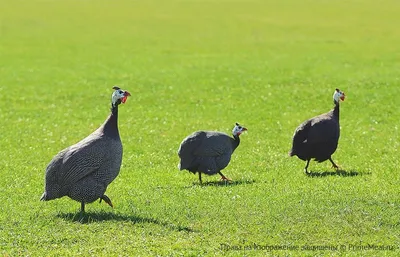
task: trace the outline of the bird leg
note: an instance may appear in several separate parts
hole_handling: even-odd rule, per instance
[[[307,171],[309,164],[309,163],[311,159],[308,159],[306,165],[304,169],[304,172],[307,174],[309,174],[308,169]]]
[[[201,172],[197,172],[199,173],[199,179],[201,185],[202,183]]]
[[[332,167],[336,169],[337,171],[340,167],[339,166],[335,164],[331,157],[329,157],[330,162],[332,163]]]
[[[113,208],[113,205],[109,197],[105,195],[104,194],[101,198],[100,196],[100,202],[99,200],[100,204],[103,199],[107,204]]]
[[[223,181],[227,181],[228,182],[232,180],[226,177],[220,172],[218,172],[221,176],[221,180]]]
[[[81,203],[81,214],[85,213],[85,204],[83,200]]]
[[[83,200],[81,203],[81,210],[79,216],[79,221],[82,222],[84,221],[85,211],[85,203]]]

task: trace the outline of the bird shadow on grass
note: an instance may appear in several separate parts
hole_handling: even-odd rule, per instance
[[[71,213],[60,213],[55,216],[62,219],[66,221],[74,222],[78,222],[84,224],[86,224],[106,221],[110,220],[115,221],[126,221],[131,222],[134,224],[146,223],[150,223],[159,225],[170,228],[170,229],[178,231],[191,232],[195,232],[191,228],[179,225],[175,225],[170,223],[165,222],[152,218],[141,217],[136,215],[125,215],[113,213],[103,212],[85,212],[83,215],[79,212],[75,213],[69,212]]]
[[[349,177],[353,177],[363,175],[367,175],[371,173],[361,173],[355,170],[345,171],[347,170],[338,170],[336,171],[332,171],[314,172],[312,171],[306,174],[309,177],[323,177],[332,176]]]
[[[201,185],[199,182],[195,182],[194,181],[193,186],[204,186],[225,187],[241,185],[251,184],[255,183],[255,180],[240,180],[228,181],[224,181],[220,180],[222,181],[211,181],[203,182]]]

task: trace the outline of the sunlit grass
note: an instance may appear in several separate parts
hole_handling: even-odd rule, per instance
[[[399,2],[392,0],[378,1],[255,1],[98,1],[52,0],[10,1],[0,0],[0,148],[0,193],[2,209],[0,216],[0,254],[14,256],[145,256],[280,255],[397,256],[399,243],[399,123],[400,63],[398,18]],[[124,147],[123,165],[119,177],[106,189],[116,208],[96,203],[87,205],[85,217],[79,217],[80,204],[67,198],[46,202],[39,201],[44,185],[45,166],[57,152],[87,136],[103,122],[109,111],[111,88],[115,84],[131,92],[132,96],[120,109],[119,127]],[[218,176],[203,178],[204,186],[199,185],[197,176],[177,169],[177,150],[182,139],[193,131],[203,129],[230,132],[236,121],[249,128],[224,173],[234,181],[230,184],[221,183]],[[333,158],[343,171],[335,172],[329,163],[310,163],[311,177],[303,174],[304,161],[288,157],[293,131],[302,121],[332,109],[332,94],[335,87],[343,90],[348,98],[341,105],[341,136],[338,149]],[[306,251],[226,250],[220,244],[243,248],[250,245],[311,246],[346,246],[347,250]],[[396,251],[350,250],[349,244],[395,246]]]

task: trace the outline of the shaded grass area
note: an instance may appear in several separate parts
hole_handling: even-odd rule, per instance
[[[397,97],[400,93],[398,9],[397,1],[308,1],[123,1],[0,1],[0,163],[2,211],[0,215],[0,254],[14,256],[212,256],[216,255],[353,256],[397,256],[399,252],[399,150],[400,145],[398,121],[400,117]],[[79,216],[80,204],[67,198],[41,203],[45,166],[57,152],[87,136],[103,122],[109,111],[111,88],[116,84],[133,95],[119,110],[119,127],[124,147],[123,164],[120,175],[106,190],[116,208],[96,203],[86,205],[86,215]],[[199,184],[197,175],[177,170],[177,150],[181,139],[196,130],[216,130],[229,133],[236,121],[249,128],[224,172],[233,182],[219,181],[219,176],[203,176],[203,185]],[[343,90],[348,98],[341,105],[341,139],[333,159],[342,168],[336,172],[329,163],[310,163],[310,175],[303,174],[304,162],[287,156],[294,128],[305,120],[333,108],[331,96],[335,87]],[[220,247],[231,246],[347,246],[341,250],[270,251],[259,248],[247,251]],[[353,250],[350,245],[394,246],[386,250]]]
[[[334,176],[351,177],[355,176],[364,175],[369,175],[372,173],[359,173],[359,172],[354,170],[350,171],[342,170],[339,170],[335,171],[330,171],[316,172],[312,172],[312,171],[305,175],[312,177],[317,177]]]
[[[66,221],[77,222],[84,223],[82,224],[88,223],[110,221],[115,221],[132,222],[133,224],[142,223],[151,223],[167,227],[174,230],[180,231],[193,232],[190,228],[186,227],[179,226],[175,226],[172,224],[165,223],[153,218],[149,218],[132,215],[125,215],[113,213],[106,212],[91,212],[87,213],[87,212],[81,214],[81,213],[72,212],[68,213],[60,213],[56,215],[58,217]]]

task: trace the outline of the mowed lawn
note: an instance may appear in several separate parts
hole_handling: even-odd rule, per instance
[[[0,255],[8,256],[290,256],[398,256],[400,241],[399,98],[400,92],[400,3],[395,0],[372,1],[265,0],[154,0],[150,1],[54,0],[0,1],[0,224]],[[115,84],[133,94],[119,110],[119,128],[124,148],[123,162],[120,174],[106,191],[116,208],[97,202],[87,205],[85,219],[79,220],[80,204],[66,197],[48,202],[39,202],[44,186],[45,168],[55,154],[85,137],[102,124],[109,112],[112,88]],[[204,186],[199,185],[198,176],[177,169],[177,150],[182,139],[195,130],[215,130],[230,133],[236,121],[249,128],[223,174],[234,180],[229,184],[219,182],[219,176],[203,176]],[[329,162],[310,164],[311,177],[303,173],[305,162],[288,155],[294,130],[304,120],[328,111],[333,107],[332,96],[335,87],[343,90],[347,97],[340,107],[341,136],[334,160],[342,169],[337,174]]]

